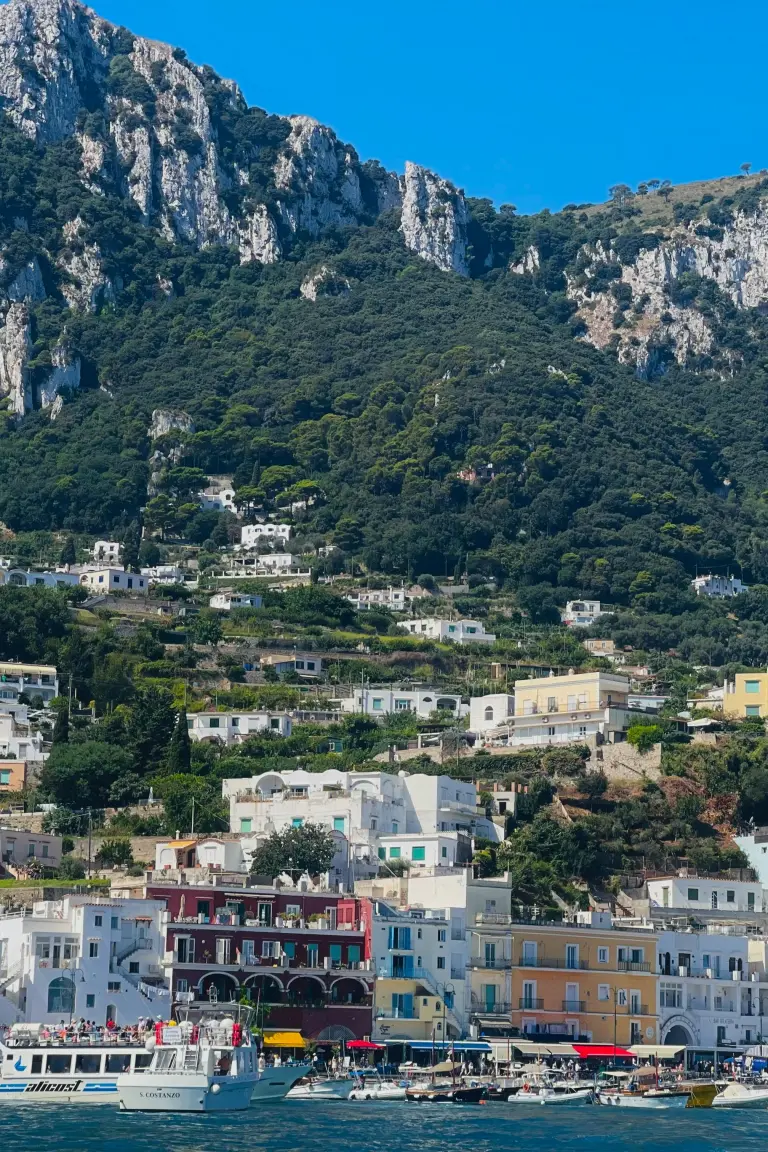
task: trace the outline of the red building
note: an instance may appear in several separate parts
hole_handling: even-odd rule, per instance
[[[148,881],[146,897],[165,901],[168,910],[165,964],[173,997],[202,1001],[239,999],[244,991],[260,1009],[259,1022],[271,1031],[298,1031],[304,1039],[323,1041],[361,1039],[371,1034],[374,973],[371,948],[371,916],[369,903],[340,893],[217,885],[185,885]]]

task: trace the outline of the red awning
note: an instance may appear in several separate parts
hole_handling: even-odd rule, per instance
[[[598,1045],[586,1045],[573,1043],[573,1046],[581,1059],[591,1058],[611,1058],[616,1057],[634,1059],[634,1054],[630,1051],[620,1046],[616,1046],[608,1044]]]
[[[385,1046],[381,1044],[374,1043],[366,1040],[353,1040],[346,1043],[346,1049],[371,1050],[382,1050]]]

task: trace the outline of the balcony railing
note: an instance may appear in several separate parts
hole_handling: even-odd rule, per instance
[[[521,997],[519,1000],[519,1010],[528,1011],[539,1010],[543,1010],[544,1006],[544,1001],[540,998]]]
[[[568,962],[562,958],[544,957],[538,956],[534,958],[521,957],[520,962],[520,967],[539,968],[550,968],[570,970],[587,970],[588,966],[587,962],[583,960],[578,960],[574,962]]]
[[[512,960],[509,958],[497,958],[491,960],[481,956],[469,957],[468,964],[469,968],[484,970],[509,970],[512,966]]]
[[[508,1016],[512,1008],[511,1002],[502,1001],[495,1001],[492,1003],[487,1003],[475,997],[472,997],[471,1004],[471,1013],[474,1015],[491,1015]]]
[[[564,1000],[562,1003],[562,1011],[568,1013],[584,1013],[586,1010],[586,1004],[584,1001],[576,1000]]]
[[[618,970],[622,972],[651,972],[651,963],[648,961],[636,962],[638,961],[632,961],[620,960],[618,963]]]

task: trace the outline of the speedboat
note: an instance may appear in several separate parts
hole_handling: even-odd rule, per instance
[[[390,1080],[383,1080],[376,1077],[361,1076],[356,1082],[349,1096],[349,1100],[364,1100],[369,1101],[382,1100],[404,1100],[406,1096],[406,1086]]]
[[[226,1017],[206,1019],[197,1025],[188,1020],[174,1025],[157,1024],[152,1046],[152,1060],[148,1069],[141,1076],[128,1072],[117,1077],[117,1090],[121,1111],[206,1112],[247,1111],[259,1077],[258,1053],[246,1020]],[[249,1016],[250,1010],[237,1006],[239,1017]]]
[[[768,1108],[768,1086],[735,1082],[727,1085],[724,1090],[717,1095],[712,1102],[712,1107],[723,1108],[758,1109]]]
[[[287,1100],[344,1100],[349,1099],[355,1087],[355,1081],[348,1077],[329,1077],[325,1078],[309,1076],[303,1076],[287,1094]]]

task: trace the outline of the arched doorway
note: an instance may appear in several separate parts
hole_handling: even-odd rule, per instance
[[[368,990],[361,980],[353,978],[340,978],[335,981],[331,988],[331,1003],[358,1005],[365,1003],[368,994]]]
[[[280,1004],[283,1000],[283,986],[275,977],[268,975],[258,975],[246,979],[245,986],[250,1000],[255,1003],[259,1002],[263,1004]]]
[[[108,1004],[106,1010],[105,1021],[105,1025],[111,1021],[117,1024],[117,1007],[113,1004]]]
[[[48,987],[47,1008],[48,1013],[71,1016],[75,1009],[75,985],[73,980],[65,977],[59,977],[50,982]]]
[[[199,999],[216,1003],[225,1002],[232,1002],[236,1000],[239,985],[235,978],[227,973],[216,972],[203,975],[198,984]]]
[[[345,1042],[356,1039],[355,1033],[345,1026],[337,1025],[333,1025],[322,1030],[314,1039],[319,1043],[334,1043]]]
[[[291,1004],[307,1007],[320,1007],[326,1003],[326,991],[325,986],[319,978],[311,976],[295,977],[288,986],[288,999]]]
[[[692,1044],[693,1040],[690,1034],[686,1028],[680,1024],[676,1024],[667,1031],[664,1041],[664,1045],[673,1045],[688,1046]]]

